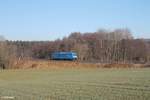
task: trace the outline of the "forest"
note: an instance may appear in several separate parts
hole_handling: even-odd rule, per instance
[[[88,32],[84,33],[76,32],[71,33],[68,37],[65,37],[61,39],[58,39],[54,41],[12,41],[8,40],[1,36],[0,39],[0,67],[5,68],[12,68],[14,63],[18,62],[22,60],[37,59],[41,59],[45,60],[50,59],[50,56],[52,52],[61,51],[72,51],[77,52],[78,56],[78,60],[79,62],[104,63],[138,63],[142,64],[149,63],[150,61],[150,39],[140,39],[134,38],[130,30],[128,29],[118,29],[111,31],[101,29],[96,32]]]

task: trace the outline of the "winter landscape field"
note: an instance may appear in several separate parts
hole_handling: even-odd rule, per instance
[[[37,69],[17,70],[2,70],[0,73],[0,100],[149,100],[150,96],[150,70],[149,68],[135,69],[113,69],[83,69],[85,68],[79,69],[71,69],[67,68],[69,69],[43,69],[35,70]]]

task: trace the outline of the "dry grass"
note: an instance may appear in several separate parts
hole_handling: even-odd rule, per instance
[[[112,64],[108,64],[94,63],[84,63],[76,61],[60,61],[44,60],[25,60],[23,61],[23,60],[21,61],[15,65],[15,68],[18,69],[30,69],[28,68],[35,69],[45,69],[49,68],[54,69],[69,68],[142,68],[149,67],[149,65],[139,64],[114,64],[116,63]]]

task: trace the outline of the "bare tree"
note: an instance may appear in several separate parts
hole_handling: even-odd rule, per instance
[[[11,45],[8,45],[8,44],[7,40],[6,42],[3,36],[0,40],[1,40],[0,43],[0,67],[4,69],[5,68],[9,68],[13,67],[13,64],[16,58],[16,51],[15,46]]]

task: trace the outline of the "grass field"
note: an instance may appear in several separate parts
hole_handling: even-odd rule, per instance
[[[6,96],[10,97],[14,97],[7,99],[7,100],[11,99],[16,100],[150,100],[150,69],[146,68],[144,69],[79,69],[73,69],[51,70],[10,70],[0,71],[0,100],[6,100],[6,99],[2,98]]]

